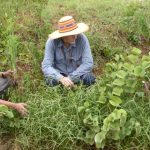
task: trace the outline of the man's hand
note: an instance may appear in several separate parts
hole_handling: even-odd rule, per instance
[[[19,112],[22,116],[26,116],[27,114],[27,109],[26,108],[27,104],[23,103],[15,103],[13,107],[15,110]]]
[[[6,70],[8,71],[2,73],[4,77],[9,77],[13,75],[14,71],[10,70]]]
[[[59,81],[66,87],[73,87],[74,85],[74,84],[70,79],[69,77],[62,77]]]

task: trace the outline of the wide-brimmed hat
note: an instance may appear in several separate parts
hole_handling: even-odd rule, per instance
[[[49,38],[51,39],[55,39],[66,36],[79,34],[84,32],[88,31],[89,27],[84,23],[76,23],[73,17],[71,16],[67,16],[63,17],[59,20],[58,25],[58,30],[54,31],[53,33],[49,34]]]

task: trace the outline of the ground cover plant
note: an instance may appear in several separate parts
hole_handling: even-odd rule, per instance
[[[149,0],[145,1],[105,0],[87,0],[83,1],[79,0],[64,0],[63,2],[60,0],[27,1],[7,0],[9,1],[0,0],[1,7],[0,12],[0,71],[10,69],[15,70],[15,80],[18,84],[17,88],[8,90],[9,98],[15,102],[26,102],[28,105],[29,113],[26,118],[21,118],[15,111],[11,110],[4,106],[0,106],[0,149],[48,150],[67,150],[89,150],[98,149],[121,150],[149,150],[150,146],[150,73],[150,26],[150,12],[149,8],[150,4]],[[44,79],[41,70],[41,62],[43,58],[44,47],[49,33],[56,29],[57,20],[64,15],[73,15],[78,22],[85,22],[90,26],[90,30],[86,34],[90,42],[95,64],[94,70],[97,77],[97,83],[88,88],[80,85],[75,89],[65,89],[60,86],[52,88],[45,86]]]

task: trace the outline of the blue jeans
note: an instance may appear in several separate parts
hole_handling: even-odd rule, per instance
[[[81,76],[80,75],[80,80],[77,84],[81,82],[83,82],[83,84],[89,86],[94,83],[95,83],[95,79],[96,79],[93,73],[88,73],[86,74],[85,74]],[[48,77],[46,79],[46,83],[47,85],[52,87],[57,85],[60,83],[56,80]]]
[[[8,99],[8,94],[7,90],[11,83],[11,79],[9,78],[0,78],[0,99]]]
[[[0,78],[0,94],[1,94],[5,93],[10,85],[11,80],[8,78]]]

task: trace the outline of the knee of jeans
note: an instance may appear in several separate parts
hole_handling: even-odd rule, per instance
[[[95,81],[95,77],[92,73],[88,73],[88,74],[83,75],[82,80],[83,80],[83,84],[88,85],[90,85],[94,83]]]

